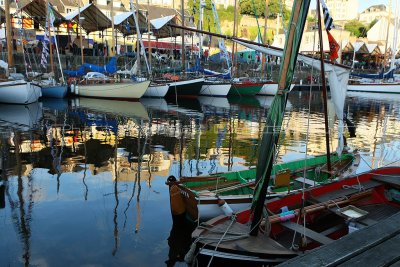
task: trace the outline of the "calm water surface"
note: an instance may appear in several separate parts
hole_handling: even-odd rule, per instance
[[[0,105],[0,145],[1,149],[0,216],[0,266],[166,266],[185,266],[183,262],[176,262],[189,242],[186,236],[179,235],[184,229],[172,227],[168,189],[164,182],[169,175],[182,176],[194,176],[226,171],[246,169],[257,164],[257,157],[260,135],[272,97],[236,98],[231,99],[202,97],[198,99],[174,104],[161,99],[145,99],[137,103],[88,99],[48,100],[26,106]],[[345,107],[347,115],[356,127],[356,137],[350,138],[347,130],[348,145],[361,151],[362,159],[358,172],[388,165],[399,165],[400,96],[376,94],[353,94],[348,95]],[[321,96],[317,93],[311,96],[311,110],[308,109],[309,93],[293,92],[289,97],[278,161],[301,159],[308,155],[325,154],[325,145]],[[335,123],[332,122],[332,147],[336,146]]]

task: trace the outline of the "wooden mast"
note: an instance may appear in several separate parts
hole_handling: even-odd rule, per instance
[[[6,31],[7,47],[8,63],[8,67],[9,69],[13,67],[13,41],[11,32],[12,30],[10,14],[10,5],[9,1],[11,0],[5,0],[5,7],[6,27]]]
[[[181,34],[182,39],[181,42],[181,50],[182,68],[182,72],[185,73],[185,38],[185,31],[186,30],[182,29]],[[184,7],[184,0],[181,0],[181,11],[182,25],[184,28],[185,24],[185,20]]]
[[[111,25],[111,48],[110,55],[111,57],[115,55],[116,53],[116,45],[114,41],[114,36],[115,32],[114,27],[114,18],[113,5],[113,1],[110,1],[111,5],[110,9]]]
[[[319,39],[320,47],[320,54],[321,70],[320,74],[321,78],[322,86],[324,109],[324,116],[326,144],[327,156],[327,164],[329,175],[330,176],[331,176],[331,172],[332,168],[331,169],[330,151],[330,147],[329,143],[330,139],[329,133],[327,103],[327,93],[326,82],[324,66],[324,52],[323,47],[322,28],[320,6],[320,0],[317,0],[317,4],[318,26]]]

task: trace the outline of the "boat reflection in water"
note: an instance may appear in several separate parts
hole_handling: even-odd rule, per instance
[[[2,239],[8,242],[0,242],[0,262],[5,266],[73,266],[92,265],[115,266],[167,266],[179,265],[190,245],[190,233],[193,227],[179,218],[171,218],[168,187],[164,184],[168,176],[199,176],[234,170],[244,170],[257,165],[258,144],[269,105],[268,98],[232,99],[201,97],[197,101],[190,100],[183,105],[169,102],[163,99],[145,99],[138,102],[126,102],[80,98],[41,102],[25,106],[0,105],[0,226]],[[395,98],[376,100],[353,96],[355,100],[348,103],[348,116],[357,128],[357,137],[348,138],[349,145],[364,148],[361,152],[365,160],[360,165],[361,171],[369,168],[366,163],[379,167],[398,160],[400,156],[394,149],[400,145],[398,137],[400,101]],[[285,123],[287,129],[280,150],[279,162],[304,158],[308,107],[308,94],[293,93],[289,98],[292,107]],[[320,95],[312,98],[308,155],[321,155],[325,145],[322,113],[320,109]]]

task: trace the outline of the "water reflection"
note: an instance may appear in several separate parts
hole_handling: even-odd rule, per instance
[[[258,146],[265,120],[265,115],[272,101],[271,97],[225,98],[200,97],[197,101],[170,103],[163,99],[145,99],[135,103],[81,98],[51,101],[25,106],[0,105],[0,170],[0,226],[3,241],[0,245],[0,261],[6,265],[70,266],[77,265],[127,265],[150,266],[172,265],[181,260],[190,242],[190,226],[183,225],[178,219],[171,220],[168,191],[164,183],[167,175],[184,176],[197,176],[232,170],[245,169],[257,165]],[[346,114],[358,130],[355,138],[346,133],[349,145],[360,150],[364,160],[360,167],[360,171],[389,164],[397,164],[400,157],[396,152],[400,146],[398,137],[400,100],[398,96],[351,94],[346,104]],[[309,142],[306,153],[313,155],[325,153],[325,147],[321,95],[316,93],[311,96],[311,110],[308,110],[309,93],[300,92],[291,94],[286,112],[278,162],[303,158],[306,152],[307,118],[310,117]],[[334,132],[337,126],[333,124],[331,145],[335,147],[337,143]]]

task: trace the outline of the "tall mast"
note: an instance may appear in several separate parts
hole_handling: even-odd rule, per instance
[[[113,5],[113,1],[110,1],[111,5],[110,9],[111,25],[111,47],[110,56],[112,56],[112,57],[116,55],[116,46],[114,40],[115,36],[113,35],[117,33],[115,33],[114,24],[114,18]]]
[[[13,63],[13,41],[11,32],[12,30],[10,14],[10,5],[9,1],[11,0],[5,0],[5,7],[6,27],[6,31],[7,45],[8,63],[8,67],[11,68],[14,66]]]
[[[152,62],[152,52],[151,35],[151,25],[149,12],[150,10],[150,0],[148,0],[147,3],[147,17],[148,35],[148,60],[150,68],[151,68]]]
[[[254,236],[258,235],[259,227],[261,221],[265,203],[267,190],[274,161],[275,149],[278,144],[281,129],[288,95],[292,80],[300,45],[302,35],[307,16],[309,5],[311,0],[295,0],[294,3],[288,30],[286,34],[286,39],[285,48],[283,54],[283,61],[280,68],[280,77],[278,85],[278,91],[273,100],[271,107],[268,111],[259,153],[256,175],[256,189],[255,187],[252,207],[252,219],[250,235]]]
[[[390,69],[393,69],[394,67],[395,58],[397,50],[398,30],[394,30],[394,34],[392,52]],[[400,1],[398,0],[396,1],[395,18],[394,25],[394,29],[397,29],[399,24],[399,16],[400,6],[399,8]]]
[[[199,26],[200,30],[203,30],[203,23],[204,7],[205,5],[204,0],[200,0],[199,6],[200,10]],[[201,58],[202,52],[203,36],[200,32],[199,49],[199,54],[198,56],[200,60]]]
[[[389,6],[388,19],[388,23],[386,37],[385,49],[384,56],[383,68],[384,70],[386,65],[387,59],[387,51],[389,35],[390,24],[391,14],[392,4],[392,0],[389,0]]]
[[[185,31],[186,30],[182,29],[181,34],[182,39],[181,42],[181,54],[182,64],[182,68],[183,74],[185,71],[185,36]],[[184,28],[185,24],[185,20],[184,7],[184,0],[181,0],[181,11],[182,25]]]
[[[265,0],[265,6],[266,4],[264,18],[265,19],[264,24],[264,28],[263,39],[265,45],[267,42],[267,19],[269,11],[268,4],[269,4],[269,0]],[[262,74],[264,74],[264,70],[265,72],[265,77],[266,77],[268,73],[265,69],[266,61],[266,57],[265,53],[262,57]]]
[[[140,46],[142,41],[139,26],[139,5],[138,0],[136,0],[136,21],[135,21],[137,29],[137,67],[139,76],[141,75],[141,71],[140,56]],[[145,58],[145,55],[144,56]]]
[[[319,38],[320,48],[320,52],[321,70],[320,74],[321,78],[322,86],[324,108],[325,130],[326,143],[327,159],[327,164],[329,175],[330,177],[331,173],[331,168],[330,151],[330,147],[329,143],[330,139],[329,132],[327,108],[327,93],[326,82],[324,66],[324,52],[323,48],[322,27],[320,7],[320,0],[317,0],[317,4],[318,26]]]
[[[237,10],[237,0],[235,0],[234,5],[234,15],[233,32],[233,37],[236,37],[236,28]],[[232,42],[232,66],[235,66],[236,68],[235,51],[235,42]],[[233,71],[231,74],[233,78],[234,74]],[[234,69],[233,67],[232,70]]]
[[[46,19],[47,29],[49,37],[49,49],[50,63],[51,71],[54,75],[55,74],[54,69],[53,54],[52,43],[52,39],[51,28],[49,14],[49,0],[46,0]]]
[[[81,58],[81,62],[83,66],[84,62],[84,58],[83,47],[82,32],[81,19],[80,6],[80,2],[81,4],[80,0],[78,0],[78,24],[79,28],[80,42]]]

